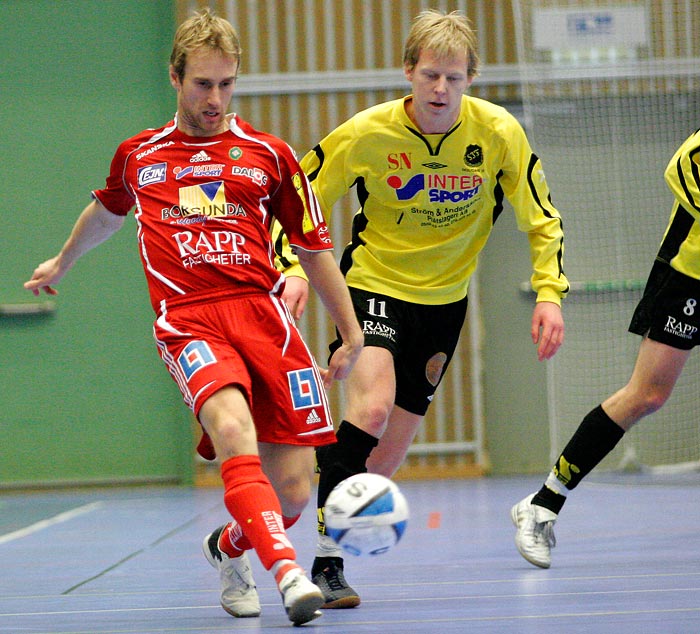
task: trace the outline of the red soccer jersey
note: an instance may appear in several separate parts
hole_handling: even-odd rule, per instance
[[[274,254],[269,231],[273,216],[278,219],[294,247],[312,251],[331,250],[332,244],[324,218],[309,184],[290,147],[277,137],[256,130],[236,115],[231,115],[229,130],[214,137],[190,137],[177,130],[175,119],[162,128],[146,130],[121,143],[114,156],[105,187],[92,193],[111,212],[124,216],[135,206],[140,254],[148,283],[152,306],[159,315],[166,306],[186,304],[203,297],[222,297],[243,292],[282,292],[284,277],[274,268]]]

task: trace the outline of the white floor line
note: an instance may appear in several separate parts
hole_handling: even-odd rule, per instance
[[[0,545],[17,539],[22,538],[60,523],[68,521],[76,517],[96,510],[104,505],[103,502],[98,501],[78,507],[74,509],[60,513],[50,518],[35,523],[26,527],[0,536]]]

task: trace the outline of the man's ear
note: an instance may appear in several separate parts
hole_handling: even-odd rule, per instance
[[[174,68],[171,64],[169,67],[169,76],[171,85],[177,90],[179,88],[180,84],[180,79],[176,72],[175,72]]]

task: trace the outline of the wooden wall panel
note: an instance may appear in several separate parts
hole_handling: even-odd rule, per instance
[[[283,137],[301,156],[335,126],[362,108],[406,94],[410,88],[401,71],[402,46],[412,18],[424,7],[462,11],[470,17],[478,33],[482,70],[471,89],[472,94],[506,105],[520,102],[526,89],[518,62],[519,38],[524,61],[538,62],[531,49],[529,11],[533,6],[604,6],[612,4],[604,0],[437,0],[433,2],[407,0],[175,0],[178,22],[199,7],[209,6],[230,20],[240,34],[243,50],[241,74],[232,108],[255,126]],[[449,475],[488,468],[487,453],[483,445],[478,397],[473,399],[472,384],[479,390],[479,379],[471,375],[479,338],[469,331],[478,323],[478,315],[472,315],[463,335],[458,355],[459,368],[452,368],[416,442],[444,447],[444,443],[476,442],[478,447],[455,457],[447,450],[430,458],[410,457],[405,473],[443,472]],[[655,58],[696,57],[700,54],[700,12],[689,9],[697,0],[649,0],[653,43],[648,55]],[[563,70],[553,79],[528,86],[541,98],[574,96],[593,91],[599,94],[674,91],[683,81],[653,76],[610,81],[603,75],[571,81]],[[333,331],[322,308],[313,298],[301,326],[314,352],[323,361]],[[358,205],[353,193],[334,208],[330,225],[338,248],[349,238],[349,222]],[[335,388],[332,397],[338,419],[342,399]]]

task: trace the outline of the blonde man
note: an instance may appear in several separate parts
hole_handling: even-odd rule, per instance
[[[552,203],[542,168],[517,120],[503,108],[465,94],[478,72],[477,40],[469,22],[463,15],[429,10],[416,16],[404,47],[404,73],[412,88],[411,95],[369,108],[340,125],[303,158],[302,165],[326,214],[337,200],[355,186],[360,204],[341,264],[365,338],[365,347],[346,384],[346,404],[336,443],[316,450],[320,476],[318,495],[319,537],[311,578],[323,589],[327,608],[355,607],[361,599],[345,580],[343,559],[337,546],[324,534],[323,507],[330,491],[342,479],[365,470],[391,476],[401,464],[454,353],[466,314],[468,284],[496,219],[503,210],[504,196],[512,203],[519,228],[528,236],[532,263],[532,286],[537,295],[530,328],[540,361],[553,357],[563,340],[564,326],[559,303],[569,288],[562,268],[563,238],[561,217]],[[285,297],[298,317],[305,304],[306,286],[295,277]],[[294,260],[281,248],[282,263],[292,276]],[[343,343],[342,333],[330,350]]]
[[[39,265],[25,287],[34,292],[57,293],[53,287],[82,255],[120,229],[128,212],[135,207],[140,251],[155,317],[154,331],[158,352],[205,431],[199,450],[207,458],[220,458],[225,505],[234,519],[205,538],[203,546],[208,561],[220,571],[222,607],[236,617],[259,616],[261,608],[246,551],[254,548],[263,565],[274,574],[288,617],[297,626],[319,616],[323,593],[304,575],[285,530],[295,522],[310,498],[315,446],[335,439],[323,387],[346,376],[362,349],[363,338],[344,281],[336,265],[324,218],[292,150],[281,140],[256,130],[238,116],[227,114],[240,64],[239,40],[233,26],[205,9],[183,23],[176,33],[171,57],[170,81],[177,94],[177,116],[163,127],[146,130],[123,142],[115,153],[105,187],[92,192],[93,199],[80,216],[59,255]],[[272,266],[269,228],[273,218],[282,224],[305,271],[345,340],[324,371],[315,365],[281,298],[286,279]]]

